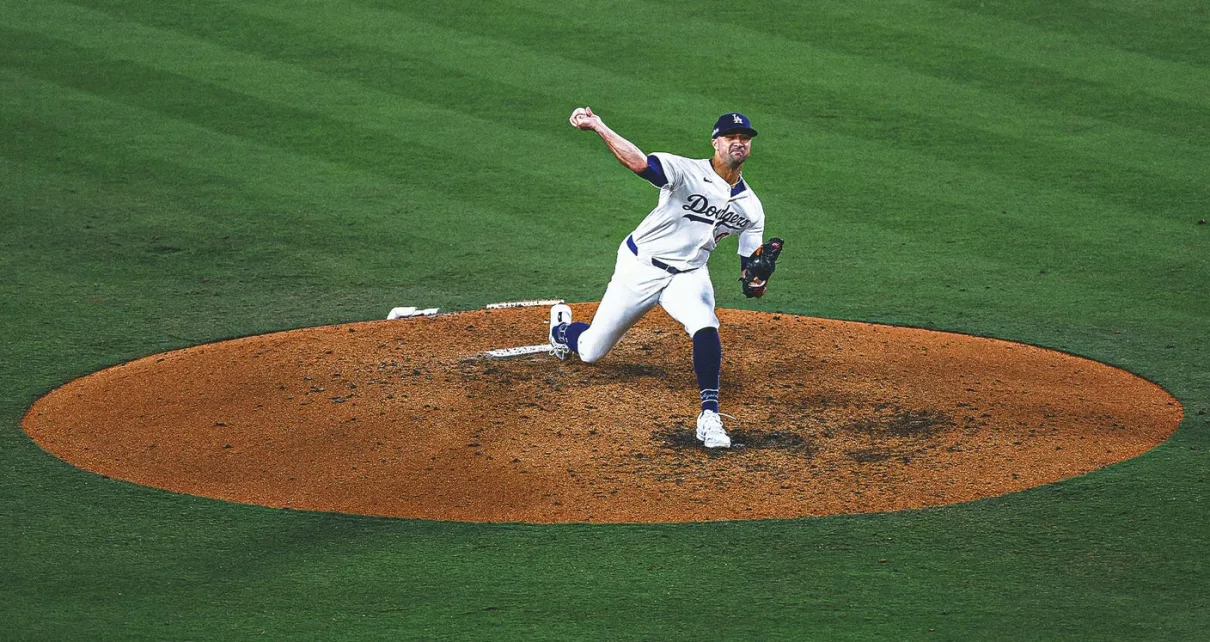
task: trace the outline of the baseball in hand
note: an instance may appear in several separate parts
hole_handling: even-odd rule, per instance
[[[569,120],[570,120],[571,125],[579,129],[584,129],[593,115],[590,108],[577,108],[572,113]]]

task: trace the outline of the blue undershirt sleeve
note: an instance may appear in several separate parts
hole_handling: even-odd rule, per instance
[[[647,155],[648,168],[636,174],[657,187],[662,187],[668,184],[669,181],[659,160],[655,155]]]

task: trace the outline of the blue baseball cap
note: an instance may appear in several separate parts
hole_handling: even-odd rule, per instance
[[[712,133],[712,138],[737,132],[742,132],[754,137],[758,134],[756,130],[751,127],[750,120],[743,114],[736,112],[732,112],[720,116],[714,126]]]

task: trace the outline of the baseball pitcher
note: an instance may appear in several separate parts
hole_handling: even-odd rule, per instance
[[[765,214],[760,200],[743,178],[741,171],[757,132],[745,115],[734,112],[720,116],[712,131],[713,157],[698,160],[661,152],[648,155],[608,127],[589,107],[574,109],[569,122],[578,129],[597,132],[618,161],[660,190],[658,204],[619,246],[614,273],[591,324],[572,321],[570,307],[558,304],[551,309],[549,339],[554,354],[561,360],[574,352],[583,362],[594,362],[610,351],[630,328],[657,303],[692,336],[694,370],[698,381],[701,405],[695,436],[708,448],[728,448],[731,443],[718,412],[721,351],[713,288],[707,268],[707,259],[722,239],[738,234],[742,289],[747,297],[762,297],[783,242],[775,238],[763,244]]]

